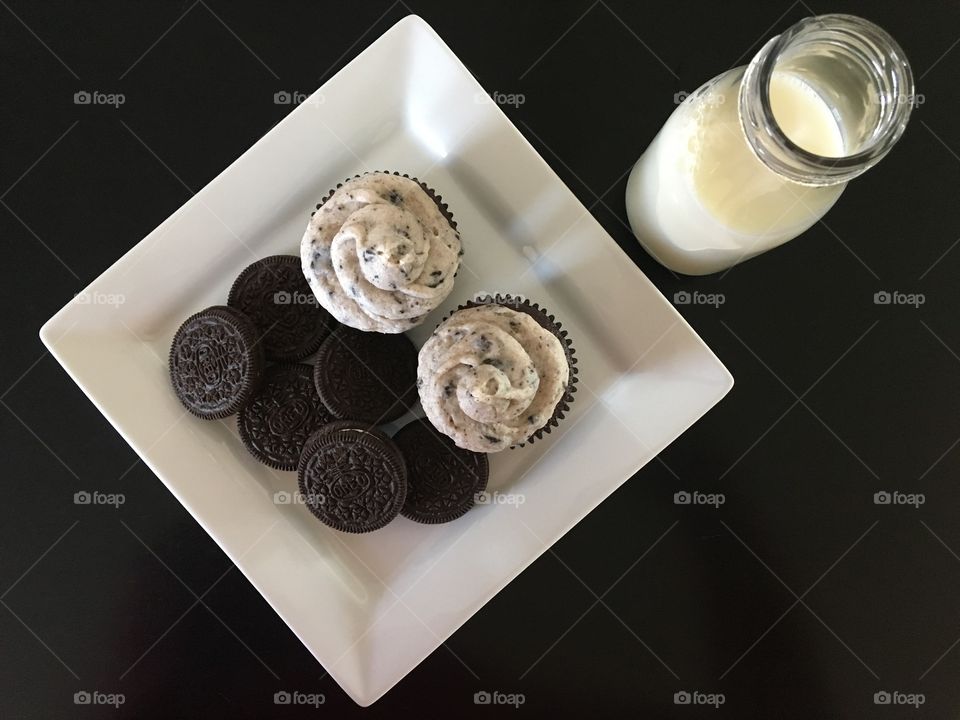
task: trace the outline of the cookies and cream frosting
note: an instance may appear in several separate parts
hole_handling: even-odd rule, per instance
[[[428,418],[436,428],[453,439],[459,447],[477,452],[496,452],[525,441],[550,420],[567,387],[570,371],[564,348],[559,339],[527,314],[498,305],[483,305],[457,311],[441,324],[419,352],[418,381],[420,399]]]
[[[360,330],[384,333],[399,333],[417,325],[450,294],[460,261],[461,242],[458,235],[436,203],[415,180],[386,173],[369,173],[348,181],[336,190],[313,216],[301,241],[302,270],[320,304],[341,323]]]

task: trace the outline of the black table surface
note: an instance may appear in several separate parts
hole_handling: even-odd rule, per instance
[[[955,717],[960,707],[960,566],[958,401],[960,397],[959,250],[960,123],[955,81],[960,71],[960,5],[944,0],[917,2],[628,2],[624,0],[454,3],[425,0],[358,2],[3,2],[0,11],[2,327],[0,378],[4,489],[0,511],[0,717],[374,717],[511,715],[784,718]],[[489,91],[523,96],[505,112],[618,243],[669,299],[682,290],[723,294],[724,304],[677,307],[737,378],[724,400],[543,555],[374,706],[362,710],[341,690],[224,554],[95,409],[37,339],[43,322],[290,112],[272,98],[277,91],[311,91],[409,12],[425,17]],[[643,253],[625,225],[625,173],[674,108],[674,96],[751,57],[763,41],[803,17],[827,11],[861,14],[891,31],[910,56],[918,82],[918,105],[903,140],[879,166],[852,183],[828,217],[801,237],[720,277],[676,278]],[[75,505],[73,494],[84,489],[125,495],[121,508]],[[694,490],[725,495],[720,508],[675,504],[674,493]],[[279,691],[323,694],[320,708],[275,705]],[[75,692],[123,695],[120,708],[75,705]],[[120,107],[75,104],[78,91],[124,94]],[[515,694],[521,708],[475,705],[476,692]],[[876,304],[875,292],[920,293],[923,305]],[[678,705],[677,692],[714,695],[720,709]],[[914,505],[875,503],[882,491],[916,494]],[[891,706],[877,705],[875,693],[891,693]]]

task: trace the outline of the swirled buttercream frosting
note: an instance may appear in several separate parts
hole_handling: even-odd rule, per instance
[[[571,370],[561,341],[528,314],[498,305],[482,305],[459,310],[439,325],[420,351],[418,362],[418,385],[421,402],[429,420],[436,428],[453,439],[459,447],[477,452],[496,452],[523,442],[549,422],[568,385]]]
[[[461,243],[458,235],[436,200],[416,181],[406,177],[384,173],[369,173],[347,181],[334,191],[313,216],[301,241],[302,270],[319,303],[341,323],[363,331],[386,333],[400,333],[417,325],[449,295],[459,266]]]

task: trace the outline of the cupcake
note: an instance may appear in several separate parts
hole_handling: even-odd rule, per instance
[[[301,261],[304,274],[320,305],[343,324],[362,331],[385,333],[400,333],[417,325],[450,294],[460,264],[461,244],[455,221],[439,197],[425,185],[405,175],[375,172],[355,177],[338,186],[317,206],[301,242]]]
[[[462,306],[442,322],[420,350],[418,361],[418,389],[422,405],[430,422],[462,448],[476,452],[491,453],[532,442],[557,424],[573,400],[576,378],[576,362],[567,333],[554,318],[535,304],[509,296],[485,297]]]

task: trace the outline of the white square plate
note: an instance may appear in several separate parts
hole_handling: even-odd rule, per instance
[[[44,325],[40,337],[78,385],[253,584],[336,681],[362,706],[376,701],[562,535],[715,404],[732,388],[732,376],[515,128],[426,22],[411,15],[395,25]],[[489,490],[524,496],[523,504],[483,504],[449,525],[425,526],[400,518],[381,531],[359,537],[338,533],[317,522],[302,505],[274,502],[276,493],[295,489],[295,474],[272,471],[254,461],[236,438],[235,422],[203,422],[186,415],[170,390],[165,359],[173,332],[188,315],[208,305],[223,303],[233,278],[253,259],[276,253],[295,253],[312,208],[328,189],[356,172],[394,168],[417,176],[439,191],[454,213],[464,240],[466,264],[447,303],[410,335],[419,347],[445,312],[482,291],[519,293],[543,304],[570,330],[579,359],[580,383],[573,409],[554,432],[532,446],[492,455]]]

